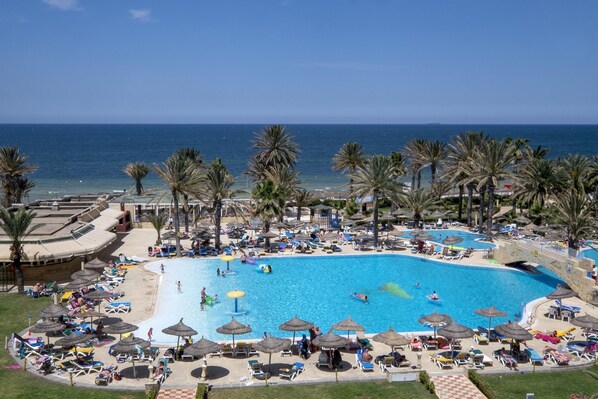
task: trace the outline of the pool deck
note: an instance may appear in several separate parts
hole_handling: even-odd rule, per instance
[[[129,269],[125,280],[117,289],[127,294],[123,299],[132,303],[132,312],[113,316],[134,324],[146,319],[152,314],[158,285],[158,276],[146,270],[142,264]],[[336,382],[335,371],[316,367],[318,353],[314,353],[307,361],[296,356],[288,357],[273,353],[271,371],[273,377],[267,382],[271,385]],[[264,385],[265,381],[251,378],[247,368],[247,359],[256,359],[267,364],[269,359],[266,353],[259,356],[243,357],[216,357],[208,359],[208,383],[217,388],[255,386]],[[153,229],[135,229],[123,236],[118,245],[111,247],[101,258],[105,260],[111,255],[116,257],[120,253],[130,256],[147,257],[147,246],[155,241],[156,233]],[[203,359],[193,361],[178,361],[171,364],[172,374],[163,384],[164,388],[194,387],[200,381]],[[532,323],[529,328],[545,331],[566,330],[573,326],[569,323],[560,320],[548,319],[545,315],[553,301],[544,298],[536,301],[530,306],[532,317],[524,318]],[[374,372],[363,372],[356,365],[355,352],[343,352],[342,368],[338,373],[338,381],[386,380],[386,373],[376,366]],[[117,365],[125,378],[100,389],[144,389],[145,384],[149,382],[148,363],[136,363],[137,379],[132,378],[132,363],[122,363]],[[436,351],[413,352],[408,347],[401,351],[415,367],[418,363],[417,353],[421,353],[421,368],[433,375],[456,373],[464,373],[465,367],[455,367],[441,371],[429,358]],[[530,364],[520,364],[516,370],[512,370],[500,364],[499,360],[493,359],[493,366],[486,367],[482,372],[496,373],[546,371],[563,367],[545,361],[543,366],[534,367]],[[289,367],[295,362],[305,363],[305,371],[292,382],[278,378],[278,369]],[[508,345],[493,342],[488,345],[477,345],[470,339],[463,339],[462,343],[463,351],[467,352],[473,346],[482,350],[487,357],[492,358],[492,352]],[[477,251],[472,257],[445,262],[494,267],[504,267],[482,257],[482,251]],[[565,300],[567,304],[582,307],[582,312],[598,317],[598,308],[575,298]],[[114,358],[107,354],[109,345],[95,349],[95,360],[102,361],[106,365],[117,364]],[[94,386],[95,374],[74,377],[75,386]],[[374,348],[371,352],[373,356],[390,353],[391,347],[372,341]],[[526,343],[540,354],[548,343],[535,339]],[[344,245],[342,253],[331,254],[326,256],[342,256],[346,254],[361,254],[348,245]],[[67,373],[61,375],[51,374],[48,378],[66,383],[70,381]],[[581,366],[590,362],[576,358],[567,367]],[[574,332],[577,340],[584,340],[578,327]],[[146,331],[138,331],[137,336],[147,339]],[[300,254],[286,255],[275,254],[272,256],[314,256]],[[407,250],[399,253],[409,256],[422,256],[412,254]],[[189,240],[182,240],[183,247],[189,247]],[[362,254],[375,254],[377,251],[367,251]],[[229,239],[223,236],[223,243],[229,243]],[[406,368],[400,370],[411,371],[419,370]],[[400,332],[406,336],[412,333]],[[166,348],[160,348],[161,355]],[[167,259],[157,258],[166,263]],[[367,337],[374,335],[366,332]]]

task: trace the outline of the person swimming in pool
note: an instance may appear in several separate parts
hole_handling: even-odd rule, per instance
[[[433,293],[429,296],[431,300],[439,300],[439,298],[436,292],[437,291],[433,291]]]

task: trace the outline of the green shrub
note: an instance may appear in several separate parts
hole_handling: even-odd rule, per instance
[[[209,386],[208,384],[200,383],[199,383],[197,387],[196,395],[195,398],[198,399],[208,399]]]
[[[471,382],[489,399],[496,399],[496,393],[488,383],[480,378],[478,374],[475,370],[468,370],[468,377]]]
[[[429,376],[426,371],[421,371],[419,375],[419,379],[420,381],[430,393],[434,394],[435,392],[435,387]]]

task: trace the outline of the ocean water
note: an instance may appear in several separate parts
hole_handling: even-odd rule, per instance
[[[239,177],[239,188],[246,188],[249,180],[242,174],[253,151],[251,147],[254,136],[265,125],[137,125],[25,124],[0,124],[0,145],[17,145],[39,168],[31,177],[37,185],[29,199],[46,198],[51,195],[63,195],[127,189],[132,187],[131,179],[121,171],[128,162],[161,163],[178,148],[188,146],[197,148],[207,161],[220,157],[235,176]],[[297,167],[304,186],[308,188],[334,192],[346,190],[346,176],[331,170],[332,157],[345,142],[354,141],[361,143],[367,154],[388,154],[392,151],[401,151],[406,142],[418,137],[433,140],[448,141],[452,134],[469,131],[482,131],[495,138],[518,137],[529,139],[532,146],[541,145],[550,148],[550,158],[563,157],[570,153],[593,155],[598,153],[598,125],[429,125],[285,125],[302,149]],[[162,181],[154,173],[150,173],[143,182],[146,188],[163,187]]]
[[[367,333],[383,332],[391,326],[398,331],[420,331],[429,329],[418,323],[418,319],[435,311],[449,315],[462,324],[473,328],[487,325],[488,320],[473,313],[477,309],[495,306],[509,314],[492,322],[498,324],[519,318],[523,304],[552,292],[560,280],[550,273],[530,274],[515,270],[465,266],[395,254],[380,255],[312,256],[306,257],[292,256],[264,258],[259,262],[272,265],[272,273],[264,274],[256,271],[257,265],[241,264],[239,260],[231,262],[231,268],[236,274],[217,278],[217,268],[225,269],[226,263],[218,259],[181,259],[152,262],[144,267],[159,274],[161,278],[154,315],[139,324],[141,335],[153,327],[155,341],[163,343],[173,343],[173,337],[162,334],[162,329],[178,322],[181,317],[202,336],[212,340],[231,340],[230,336],[218,334],[216,328],[230,321],[235,299],[227,298],[227,291],[242,290],[247,294],[238,300],[238,310],[246,313],[234,316],[237,320],[252,327],[252,333],[236,337],[236,340],[261,337],[264,331],[277,336],[290,334],[278,330],[279,325],[295,316],[316,323],[324,333],[334,324],[350,316],[366,328]],[[200,306],[202,287],[206,287],[207,296],[218,295],[220,302],[201,311]],[[367,304],[350,296],[355,292],[366,294],[370,300]],[[441,301],[431,301],[425,296],[436,290]],[[176,283],[182,281],[182,293],[177,292]],[[165,264],[165,274],[159,272],[160,262]]]

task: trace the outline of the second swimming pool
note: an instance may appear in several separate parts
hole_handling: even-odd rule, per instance
[[[487,319],[474,314],[475,309],[492,306],[508,312],[508,316],[495,321],[499,323],[514,319],[521,312],[522,304],[547,294],[554,290],[559,280],[552,274],[529,274],[518,271],[485,267],[467,267],[402,255],[381,255],[313,256],[280,256],[262,259],[259,263],[271,264],[273,271],[270,275],[256,272],[256,265],[241,264],[239,260],[231,262],[231,268],[238,273],[225,278],[216,276],[216,268],[225,269],[227,263],[217,259],[183,259],[164,261],[166,268],[159,291],[154,316],[140,324],[140,337],[152,326],[155,340],[162,343],[175,342],[175,338],[160,333],[163,328],[177,323],[181,317],[201,335],[213,340],[228,340],[232,337],[216,333],[216,328],[230,321],[235,301],[225,296],[227,292],[238,289],[246,292],[246,297],[239,299],[239,308],[247,313],[236,317],[240,322],[251,325],[253,332],[236,338],[260,338],[265,331],[276,336],[290,335],[278,330],[279,325],[295,316],[315,323],[325,332],[334,324],[350,316],[366,328],[366,333],[386,331],[390,325],[398,331],[417,331],[426,329],[417,322],[418,318],[435,311],[448,314],[460,323],[473,327],[487,324]],[[221,302],[200,311],[200,293],[203,286],[209,295],[217,294]],[[351,297],[355,291],[370,297],[367,304]],[[425,297],[435,290],[441,298],[441,302],[432,302]],[[159,273],[160,261],[146,265],[149,270]],[[177,293],[176,281],[182,281],[182,293]]]

